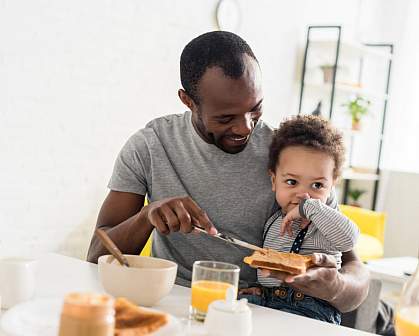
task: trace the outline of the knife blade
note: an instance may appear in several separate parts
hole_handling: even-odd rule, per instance
[[[215,235],[211,235],[207,233],[207,231],[203,228],[197,225],[193,224],[194,229],[211,237],[217,238],[224,241],[228,243],[230,243],[256,251],[265,252],[265,249],[262,248],[257,246],[240,240],[223,233],[219,233]]]

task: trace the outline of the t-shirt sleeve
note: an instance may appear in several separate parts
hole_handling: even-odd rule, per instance
[[[116,160],[111,178],[108,184],[108,188],[115,191],[129,192],[141,195],[146,195],[150,187],[149,179],[148,178],[150,170],[150,160],[149,149],[145,138],[141,131],[132,136],[126,143],[121,150]]]

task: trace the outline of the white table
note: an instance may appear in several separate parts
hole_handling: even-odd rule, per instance
[[[370,271],[372,279],[373,278],[381,280],[383,285],[381,292],[381,298],[390,304],[395,306],[399,300],[402,288],[409,276],[406,274],[413,274],[418,263],[418,258],[405,256],[407,257],[403,257],[385,258],[368,261],[366,266]]]
[[[67,292],[76,291],[85,291],[100,292],[104,291],[98,279],[97,265],[71,258],[55,254],[48,254],[40,258],[37,275],[37,285],[35,298],[64,296]],[[259,306],[251,305],[253,316],[253,335],[269,335],[273,334],[288,335],[315,335],[330,336],[334,335],[345,336],[350,335],[354,336],[368,335],[372,334],[311,319]],[[191,322],[187,319],[190,296],[190,289],[175,285],[170,294],[166,297],[154,308],[171,314],[179,318],[185,327],[185,335],[206,335],[202,324],[198,322]]]

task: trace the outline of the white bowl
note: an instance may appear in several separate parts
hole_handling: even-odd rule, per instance
[[[139,305],[151,307],[157,303],[170,292],[175,282],[177,271],[177,264],[168,260],[157,258],[132,255],[125,255],[131,267],[121,266],[117,260],[111,255],[103,255],[98,260],[98,268],[100,281],[104,287],[105,291],[115,297],[124,297]]]

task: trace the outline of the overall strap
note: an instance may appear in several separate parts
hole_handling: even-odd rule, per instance
[[[294,253],[298,254],[300,250],[302,244],[304,240],[306,234],[308,230],[308,226],[305,228],[300,230],[297,235],[290,250],[290,253]]]

